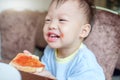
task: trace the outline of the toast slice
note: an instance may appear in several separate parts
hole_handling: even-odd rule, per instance
[[[44,69],[45,65],[39,61],[39,57],[35,55],[22,53],[18,53],[17,55],[9,64],[13,66],[19,70],[32,73],[36,72],[40,72]]]

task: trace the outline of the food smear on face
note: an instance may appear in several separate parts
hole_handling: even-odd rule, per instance
[[[64,36],[63,32],[60,36],[62,39]]]

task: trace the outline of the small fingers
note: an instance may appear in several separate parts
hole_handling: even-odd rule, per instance
[[[28,51],[28,50],[24,50],[23,53],[28,54],[33,54]]]

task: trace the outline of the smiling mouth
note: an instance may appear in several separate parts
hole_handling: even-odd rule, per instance
[[[48,37],[55,38],[59,38],[61,37],[55,34],[48,34]]]
[[[54,33],[48,33],[48,41],[51,42],[55,42],[59,37],[60,39],[60,36]]]

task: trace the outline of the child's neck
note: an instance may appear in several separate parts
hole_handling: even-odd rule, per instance
[[[75,47],[62,48],[58,49],[57,50],[57,57],[61,58],[65,58],[69,56],[75,52],[75,51],[79,49],[79,47],[81,44],[81,43]]]

